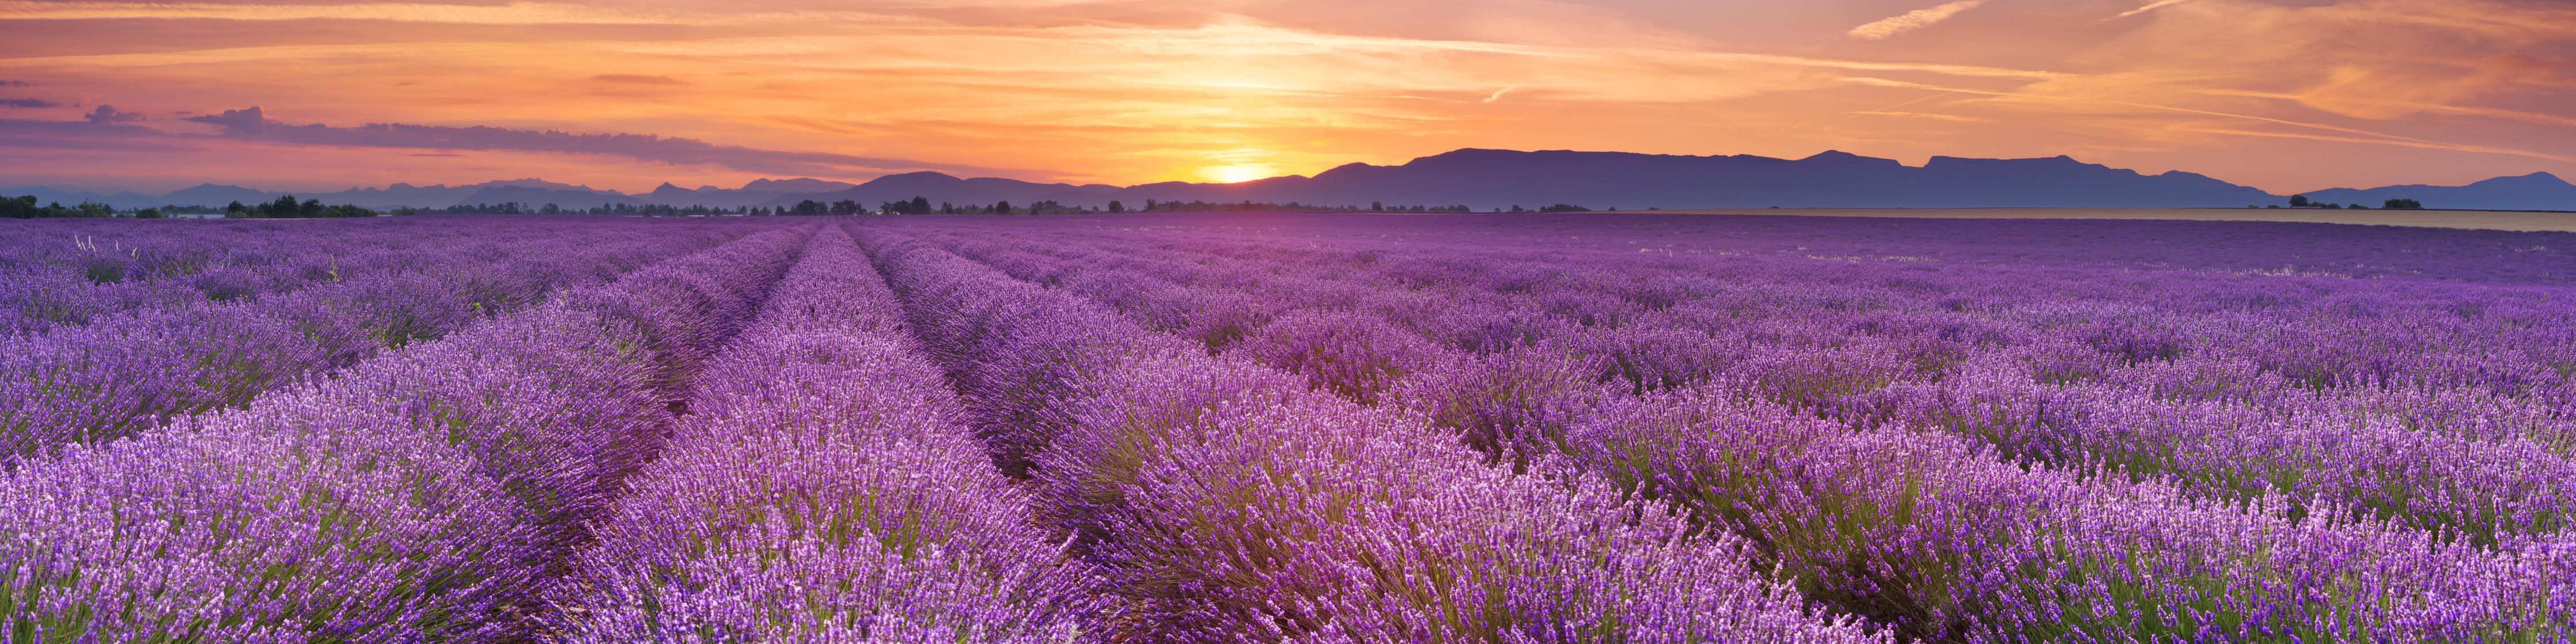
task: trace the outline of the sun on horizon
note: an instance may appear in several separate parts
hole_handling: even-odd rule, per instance
[[[1264,164],[1238,164],[1206,167],[1199,171],[1200,176],[1210,181],[1220,183],[1239,183],[1282,175],[1275,166]]]

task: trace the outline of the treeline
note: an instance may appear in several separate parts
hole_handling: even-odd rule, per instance
[[[189,205],[124,211],[90,201],[70,208],[57,204],[39,207],[34,196],[0,199],[0,217],[15,218],[55,217],[117,217],[158,218],[174,215],[221,215],[228,218],[333,218],[428,214],[574,214],[636,216],[841,216],[871,214],[894,215],[1038,215],[1194,212],[1294,212],[1471,213],[1477,211],[1467,205],[1389,205],[1375,201],[1365,207],[1353,205],[1334,206],[1297,203],[1174,201],[1148,200],[1134,209],[1115,199],[1102,207],[1067,205],[1049,199],[1018,206],[1008,201],[985,204],[933,203],[925,197],[879,203],[872,209],[850,199],[825,202],[808,199],[783,207],[724,207],[605,203],[594,207],[564,207],[556,203],[532,204],[517,202],[460,204],[438,208],[399,207],[385,213],[351,204],[327,205],[316,199],[299,200],[288,194],[268,203],[246,204],[236,201],[222,208]],[[1530,209],[1517,205],[1491,212],[1536,213],[1592,212],[1588,207],[1562,203]]]
[[[396,208],[391,213],[395,215],[430,214],[554,214],[641,216],[735,216],[772,214],[764,209],[752,208],[721,208],[698,205],[678,206],[655,204],[625,204],[607,203],[594,207],[564,207],[554,203],[540,205],[517,202],[460,204],[439,208]]]
[[[2288,201],[2290,208],[2359,209],[2369,209],[2372,207],[2361,204],[2352,204],[2348,205],[2315,201],[2303,194],[2291,197]],[[2426,208],[2418,199],[2392,198],[2384,201],[2380,209],[2409,210],[2422,210]],[[2266,208],[2280,208],[2277,204]]]
[[[235,201],[220,209],[199,205],[151,207],[129,210],[122,210],[106,204],[85,201],[76,206],[67,207],[57,203],[37,207],[37,196],[23,196],[0,198],[0,218],[92,218],[125,217],[144,219],[166,218],[175,215],[221,215],[227,218],[355,218],[380,216],[378,211],[350,204],[325,205],[317,199],[297,200],[292,195],[282,196],[275,201],[251,205]]]
[[[380,216],[377,211],[352,204],[325,205],[318,198],[299,201],[291,195],[282,195],[277,200],[253,205],[246,205],[239,201],[233,201],[223,209],[223,217],[228,218],[359,218]]]
[[[38,197],[31,195],[0,198],[0,217],[24,219],[31,218],[98,218],[118,216],[120,212],[105,204],[85,201],[76,206],[66,207],[57,202],[38,207]],[[156,217],[160,214],[155,211],[152,215]]]

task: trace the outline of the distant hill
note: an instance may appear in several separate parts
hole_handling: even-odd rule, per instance
[[[789,194],[816,194],[852,188],[855,184],[806,178],[782,180],[760,179],[749,182],[739,189],[726,189],[707,185],[694,189],[685,189],[666,182],[652,191],[635,195],[648,203],[679,206],[699,205],[712,207],[733,208],[762,205]]]
[[[2514,177],[2499,177],[2461,186],[2404,185],[2364,189],[2339,188],[2306,193],[2312,199],[2320,202],[2378,207],[2391,198],[2415,199],[2430,208],[2486,209],[2497,210],[2576,210],[2576,187],[2552,174],[2542,172]]]
[[[1112,200],[1129,198],[1131,205],[1142,205],[1142,198],[1122,196],[1124,191],[1135,189],[1104,185],[1078,185],[1059,183],[1039,183],[997,178],[978,178],[964,179],[937,172],[916,172],[885,176],[847,189],[821,193],[782,195],[756,205],[768,207],[788,206],[804,200],[831,202],[845,199],[855,201],[872,209],[885,202],[923,197],[935,203],[990,204],[1001,200],[1020,204],[1050,200],[1069,205],[1101,206]]]
[[[1693,156],[1561,151],[1530,152],[1466,149],[1414,160],[1399,166],[1349,164],[1309,177],[1284,177],[1234,184],[1155,184],[1128,189],[1133,197],[1214,201],[1239,200],[1329,203],[1463,204],[1479,209],[1568,203],[1596,208],[1935,207],[2161,207],[2234,206],[2278,201],[2264,192],[2185,172],[2149,175],[2063,158],[1999,160],[1934,157],[1922,167],[1834,151],[1794,160],[1755,156]]]
[[[514,201],[532,207],[552,202],[566,208],[645,204],[732,208],[789,206],[801,201],[855,201],[867,207],[915,197],[958,204],[1055,202],[1076,206],[1102,206],[1113,200],[1140,207],[1146,200],[1354,205],[1467,205],[1477,210],[1565,203],[1595,208],[1729,208],[2230,207],[2283,203],[2286,197],[2188,172],[2143,173],[2059,157],[2019,159],[1983,159],[1937,156],[1920,166],[1837,151],[1794,160],[1747,155],[1695,156],[1602,152],[1463,149],[1392,165],[1348,164],[1310,176],[1285,176],[1231,184],[1171,182],[1126,186],[1041,183],[999,178],[962,178],[936,172],[896,173],[858,184],[807,178],[754,180],[738,188],[661,186],[635,195],[528,178],[458,186],[403,184],[296,196],[381,208],[405,205],[429,208]],[[2545,172],[2454,187],[2396,186],[2364,190],[2336,189],[2306,193],[2316,201],[2376,205],[2390,198],[2413,198],[2432,208],[2517,209],[2576,209],[2576,187]],[[219,205],[273,199],[281,193],[209,184],[161,195],[76,193],[43,188],[0,189],[0,194],[38,194],[40,201],[98,200],[124,207],[175,204]]]

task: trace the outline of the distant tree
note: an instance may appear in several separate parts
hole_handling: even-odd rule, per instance
[[[1107,212],[1112,213],[1125,213],[1126,209],[1123,203],[1117,200],[1111,200],[1107,206]]]
[[[2385,200],[2382,208],[2389,209],[2420,210],[2424,208],[2423,204],[2419,200],[2413,199],[2395,198]]]
[[[2313,204],[2305,194],[2300,195],[2295,195],[2289,199],[2289,205],[2293,207],[2307,207]]]
[[[1538,212],[1547,213],[1586,212],[1590,212],[1590,209],[1580,206],[1569,204],[1560,203],[1540,208]]]
[[[1012,214],[1013,210],[1012,204],[1005,200],[999,201],[993,206],[993,214],[998,214],[1003,215]]]
[[[2355,203],[2357,204],[2351,204],[2346,206],[2347,209],[2371,209],[2367,205]]]
[[[559,214],[563,211],[558,204],[552,203],[545,203],[539,210],[540,214]]]
[[[389,214],[393,216],[411,216],[419,214],[420,210],[407,206],[394,208]]]
[[[32,218],[38,215],[39,210],[36,205],[37,197],[30,195],[0,199],[0,217],[15,218]]]
[[[252,208],[236,200],[230,203],[224,210],[224,216],[227,218],[244,218],[252,216]]]
[[[146,207],[135,212],[134,217],[138,219],[156,219],[165,218],[165,214],[160,210],[156,208]]]
[[[0,217],[15,218],[32,218],[38,216],[37,197],[29,195],[0,200]]]
[[[275,200],[261,205],[256,215],[262,217],[293,217],[299,210],[300,203],[291,195],[283,195]]]

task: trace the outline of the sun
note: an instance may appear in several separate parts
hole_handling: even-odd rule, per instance
[[[1234,183],[1248,181],[1275,176],[1275,169],[1265,164],[1263,165],[1232,165],[1204,167],[1199,170],[1199,174],[1206,179],[1221,183]]]

